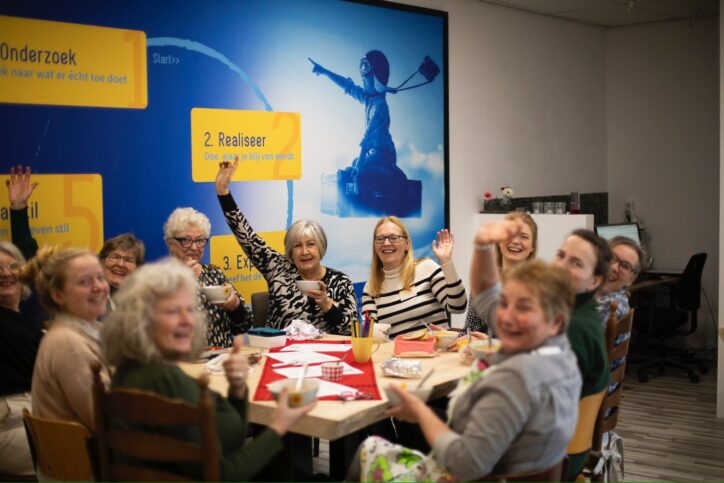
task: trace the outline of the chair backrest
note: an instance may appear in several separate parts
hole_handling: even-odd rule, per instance
[[[681,276],[672,287],[672,293],[676,302],[676,305],[679,309],[687,311],[694,311],[699,309],[700,305],[701,281],[703,270],[707,257],[707,253],[699,253],[692,256],[689,260]]]
[[[594,429],[598,412],[606,390],[606,388],[598,393],[592,394],[579,400],[578,418],[574,434],[565,452],[569,455],[575,455],[591,449],[592,445]]]
[[[253,322],[254,327],[265,327],[267,323],[268,314],[269,296],[269,292],[259,292],[251,294],[251,299]]]
[[[24,408],[23,413],[25,428],[35,467],[43,476],[59,481],[95,481],[87,445],[90,434],[86,427],[76,422],[50,419],[31,415],[28,410]]]
[[[512,474],[488,475],[476,481],[493,482],[558,482],[563,481],[565,465],[568,457],[564,457],[560,462],[548,468],[541,470]]]
[[[611,304],[611,316],[607,322],[605,339],[611,371],[609,387],[606,391],[597,416],[593,436],[592,449],[599,452],[601,448],[603,435],[616,427],[619,414],[619,406],[621,401],[626,364],[626,358],[628,353],[630,340],[630,333],[632,329],[634,314],[634,309],[630,309],[628,313],[619,320],[615,320],[616,302]]]
[[[219,481],[219,461],[214,412],[207,386],[208,378],[199,379],[200,392],[199,405],[194,407],[182,401],[169,399],[151,392],[129,389],[113,389],[106,391],[101,381],[98,368],[94,368],[94,392],[99,470],[100,481],[192,481],[192,478],[164,469],[157,469],[158,465],[199,463],[202,468],[204,481]],[[200,444],[161,434],[160,427],[195,426],[199,428]],[[122,459],[113,460],[119,454],[123,455]]]

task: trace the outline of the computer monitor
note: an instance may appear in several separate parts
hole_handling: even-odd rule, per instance
[[[596,233],[604,239],[609,240],[616,236],[624,236],[634,240],[637,244],[641,245],[640,233],[638,224],[634,223],[624,223],[622,224],[617,224],[597,225],[595,228]]]

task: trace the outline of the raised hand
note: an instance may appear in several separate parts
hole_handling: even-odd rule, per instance
[[[217,195],[225,195],[229,194],[229,184],[237,168],[239,162],[239,158],[237,155],[233,163],[226,161],[219,162],[219,168],[215,180],[216,191]]]
[[[437,232],[437,239],[432,241],[432,250],[434,254],[440,262],[440,264],[444,264],[450,261],[452,257],[454,242],[454,236],[446,229]]]
[[[31,168],[27,166],[24,175],[22,166],[18,164],[17,168],[10,167],[10,178],[5,182],[8,189],[10,204],[11,209],[25,209],[28,205],[28,201],[32,193],[39,184],[36,182],[31,182]]]
[[[185,263],[192,271],[197,279],[201,276],[203,268],[201,264],[196,260],[192,258],[186,258]]]
[[[245,397],[247,389],[246,379],[247,379],[249,370],[248,357],[241,354],[242,342],[242,336],[237,336],[234,340],[233,345],[228,357],[223,363],[226,378],[229,383],[229,395],[233,396],[240,399]]]
[[[317,75],[323,74],[325,70],[323,67],[308,57],[308,59],[313,65],[313,71],[311,71]]]
[[[524,224],[522,220],[518,219],[511,220],[503,219],[483,224],[479,227],[475,235],[475,243],[481,245],[501,242],[505,242],[515,237],[523,228]]]

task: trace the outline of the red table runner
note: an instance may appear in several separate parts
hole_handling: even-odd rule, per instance
[[[372,359],[366,363],[358,363],[354,361],[350,351],[344,353],[338,352],[321,352],[329,355],[342,358],[342,354],[348,354],[343,360],[348,364],[364,372],[363,374],[350,375],[344,374],[341,381],[336,381],[336,383],[352,387],[363,392],[369,392],[372,396],[372,400],[380,400],[381,396],[377,386],[375,373]],[[270,383],[284,378],[285,377],[275,372],[271,366],[279,361],[267,357],[264,366],[253,400],[258,401],[269,401],[274,399],[266,386]],[[321,341],[317,340],[305,341],[295,341],[289,340],[286,345],[311,343],[318,344],[322,343],[337,344],[348,344],[351,342],[342,340],[328,341]],[[323,400],[336,400],[338,396],[328,396],[318,399]],[[278,352],[281,348],[274,348],[269,352]]]

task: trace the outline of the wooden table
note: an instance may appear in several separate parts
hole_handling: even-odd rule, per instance
[[[393,352],[393,341],[382,342],[373,356],[377,382],[383,400],[371,401],[360,400],[344,402],[320,400],[312,411],[291,428],[291,432],[332,441],[359,430],[385,418],[384,411],[387,406],[387,399],[383,389],[386,384],[403,382],[398,378],[382,376],[381,363],[391,357]],[[446,352],[430,358],[416,358],[423,366],[423,375],[434,367],[435,371],[425,384],[433,388],[431,398],[445,396],[455,388],[458,379],[465,374],[469,366],[462,363],[458,354],[454,352]],[[250,399],[249,410],[249,418],[251,422],[263,425],[270,425],[276,404],[274,401],[252,401],[255,393],[266,357],[265,356],[248,377]],[[210,375],[210,387],[225,396],[229,387],[224,374]],[[182,369],[192,377],[197,377],[205,371],[205,363],[181,363]],[[348,340],[348,337],[328,336],[323,340]],[[244,346],[244,353],[259,352],[258,348]]]
[[[374,401],[357,400],[345,402],[320,400],[314,409],[293,426],[290,431],[296,434],[330,441],[330,477],[340,480],[344,478],[351,458],[359,443],[359,439],[355,436],[358,431],[386,418],[384,411],[389,406],[383,388],[390,383],[401,383],[402,379],[383,376],[380,364],[393,355],[393,341],[379,343],[380,347],[373,355],[376,376],[382,399]],[[443,397],[448,394],[456,387],[458,379],[466,373],[469,366],[462,363],[457,352],[444,352],[430,358],[415,358],[422,363],[424,375],[434,367],[435,371],[425,384],[432,388],[431,398]],[[267,426],[271,423],[276,404],[272,401],[252,401],[267,357],[264,357],[248,377],[249,395],[249,422]],[[210,387],[221,394],[227,395],[228,385],[224,374],[210,375]],[[205,372],[205,363],[181,363],[182,369],[193,378]],[[244,346],[243,353],[251,354],[260,351],[256,347]],[[328,336],[323,340],[346,340],[350,338],[339,336]],[[311,458],[297,467],[311,469]],[[296,439],[293,443],[287,442],[287,446],[305,446]],[[293,460],[301,457],[292,455]]]

